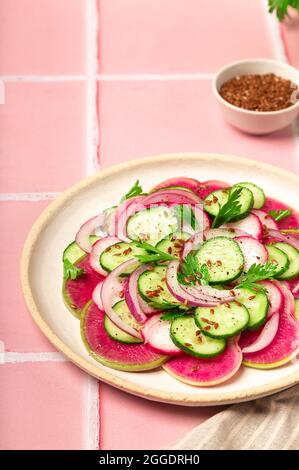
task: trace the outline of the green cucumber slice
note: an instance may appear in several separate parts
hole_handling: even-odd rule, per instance
[[[263,207],[265,203],[265,194],[263,190],[261,188],[254,184],[250,182],[241,182],[236,184],[232,187],[237,187],[239,186],[244,187],[248,189],[252,192],[253,196],[253,208],[255,209],[259,209]]]
[[[266,248],[268,252],[268,262],[269,262],[276,265],[277,267],[275,277],[282,275],[289,267],[290,262],[288,257],[286,253],[285,253],[280,249],[272,245],[265,245]]]
[[[71,262],[73,264],[87,254],[79,247],[75,241],[73,241],[66,247],[63,253],[63,260],[67,260]],[[90,236],[90,242],[93,243],[99,239],[99,237],[95,235],[91,235],[93,236]]]
[[[170,332],[171,339],[180,349],[193,356],[198,357],[213,357],[218,355],[223,352],[226,346],[226,339],[217,339],[211,338],[203,334],[197,326],[192,315],[184,315],[173,320],[171,325]]]
[[[232,188],[222,189],[214,191],[207,196],[204,200],[204,208],[206,212],[215,217],[218,213],[220,208],[227,202],[230,192]],[[240,211],[237,217],[231,220],[235,221],[245,217],[253,207],[254,200],[252,192],[248,189],[244,187],[241,192],[239,200],[241,205]]]
[[[284,252],[287,256],[289,260],[289,265],[288,269],[278,276],[276,276],[280,279],[285,280],[290,279],[297,276],[299,273],[299,252],[296,248],[291,245],[287,243],[279,242],[280,243],[275,243],[273,246],[279,249]]]
[[[217,305],[216,307],[198,307],[195,311],[195,322],[205,335],[215,338],[227,338],[235,335],[247,327],[249,320],[249,314],[247,308],[243,305],[237,302],[228,302],[230,303]]]
[[[269,302],[266,294],[260,291],[259,292],[249,289],[242,288],[234,290],[237,292],[237,301],[244,305],[248,311],[249,315],[249,320],[247,328],[252,330],[256,329],[263,324],[266,318],[269,307]]]
[[[219,236],[208,240],[203,243],[196,254],[198,262],[200,267],[205,264],[208,268],[210,279],[210,283],[224,283],[229,282],[237,278],[242,272],[244,265],[244,257],[237,243],[231,238]]]
[[[119,342],[129,344],[140,343],[144,342],[143,341],[135,337],[134,337],[120,329],[120,328],[113,323],[107,315],[105,315],[104,320],[104,327],[108,335],[113,339]]]
[[[138,282],[138,289],[142,298],[152,306],[159,309],[169,309],[177,307],[182,305],[173,297],[168,288],[166,284],[166,267],[162,266],[155,266],[152,270],[148,270],[143,272],[139,277]]]
[[[175,209],[167,206],[159,206],[157,207],[149,208],[138,212],[129,218],[127,225],[127,235],[131,240],[140,241],[145,241],[153,245],[155,245],[162,239],[171,233],[177,231],[179,227]]]
[[[102,253],[100,257],[100,263],[103,269],[109,272],[113,271],[117,267],[124,262],[134,258],[138,255],[145,255],[148,253],[143,248],[139,248],[133,243],[119,242],[105,249]],[[128,270],[128,271],[123,273],[123,275],[127,275],[131,273],[136,267],[132,266],[134,267]]]
[[[176,232],[169,235],[158,243],[155,247],[162,251],[178,258],[180,258],[180,254],[184,244],[184,241],[188,239],[191,235],[189,233],[185,232]]]
[[[141,326],[137,321],[130,311],[125,300],[122,300],[117,302],[117,303],[113,305],[113,310],[124,323],[138,331],[141,329]]]

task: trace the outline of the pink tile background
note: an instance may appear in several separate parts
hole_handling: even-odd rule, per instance
[[[299,157],[297,145],[291,128],[269,136],[255,137],[244,135],[230,127],[222,120],[212,96],[210,76],[225,62],[248,57],[276,57],[263,0],[243,2],[236,0],[159,0],[50,0],[1,0],[0,5],[0,80],[5,76],[6,104],[0,107],[0,214],[3,228],[0,233],[2,293],[1,297],[0,338],[5,344],[6,351],[19,354],[21,359],[31,362],[0,363],[0,447],[12,449],[79,449],[85,447],[88,425],[86,418],[86,375],[67,362],[40,362],[38,353],[54,351],[52,347],[33,324],[22,300],[19,282],[19,259],[25,237],[34,220],[49,202],[47,192],[61,191],[84,176],[96,149],[99,131],[99,163],[102,168],[123,161],[155,153],[189,151],[233,153],[275,164],[298,173]],[[100,444],[103,449],[151,449],[167,445],[216,412],[216,408],[183,408],[141,400],[102,384],[99,391],[100,403]],[[286,51],[290,62],[299,67],[299,33],[298,16],[281,26]],[[97,99],[89,100],[91,88],[96,83],[95,66],[104,79],[97,82]],[[89,127],[97,107],[99,128],[92,131]],[[41,202],[32,201],[35,192],[40,192]],[[198,79],[191,74],[205,74],[206,80]],[[92,28],[98,22],[98,38]],[[152,74],[158,74],[154,82]]]

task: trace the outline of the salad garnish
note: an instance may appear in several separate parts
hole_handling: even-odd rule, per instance
[[[250,267],[248,271],[244,276],[243,280],[234,288],[238,289],[243,288],[256,290],[261,291],[265,291],[264,287],[256,282],[260,281],[272,279],[276,273],[277,269],[276,265],[270,262],[263,264],[254,264]]]
[[[160,250],[154,246],[146,242],[136,242],[135,245],[140,248],[142,248],[148,252],[148,254],[144,255],[136,255],[136,258],[142,263],[143,263],[170,261],[177,259],[173,256]]]
[[[65,280],[69,279],[74,280],[78,279],[77,278],[85,273],[85,271],[83,268],[79,268],[68,260],[66,257],[63,261],[63,276]]]
[[[120,203],[121,203],[131,198],[139,195],[143,193],[143,190],[139,182],[139,180],[136,180],[135,182],[128,192],[121,198]]]
[[[283,209],[279,210],[271,210],[269,211],[269,215],[277,222],[278,222],[284,219],[292,214],[292,211],[289,209]]]
[[[181,284],[188,285],[194,285],[198,283],[202,285],[209,285],[209,280],[210,278],[208,268],[206,264],[199,265],[198,260],[196,256],[196,253],[190,252],[182,263],[180,272],[178,272],[178,279]]]
[[[237,187],[232,189],[229,193],[228,199],[226,203],[220,206],[218,213],[214,219],[212,224],[212,228],[218,228],[222,225],[229,222],[233,219],[239,215],[241,207],[240,200],[241,193],[243,188],[241,187]]]

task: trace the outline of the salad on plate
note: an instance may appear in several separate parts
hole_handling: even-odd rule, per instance
[[[137,181],[119,203],[86,221],[79,228],[74,241],[67,246],[63,253],[63,298],[71,313],[80,320],[82,339],[90,355],[105,366],[129,372],[146,371],[161,367],[178,380],[197,386],[212,386],[228,380],[243,366],[264,369],[279,367],[294,359],[299,352],[299,215],[287,205],[266,196],[262,188],[251,182],[240,182],[234,185],[214,180],[200,182],[193,178],[176,177],[160,183],[146,193]]]

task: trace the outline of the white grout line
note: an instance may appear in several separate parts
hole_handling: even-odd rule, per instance
[[[68,362],[68,360],[65,356],[58,352],[49,352],[33,353],[27,352],[29,353],[7,352],[0,352],[0,364],[9,364],[24,363],[47,362]]]
[[[214,75],[213,73],[179,73],[175,74],[98,74],[96,77],[98,81],[188,81],[205,80],[209,80],[213,79]]]
[[[99,425],[100,427],[99,418],[99,384],[97,380],[91,376],[87,375],[86,392],[84,413],[85,431],[84,441],[83,445],[85,450],[98,450],[99,446]]]
[[[36,75],[38,76],[32,75],[0,75],[0,80],[4,82],[11,82],[15,83],[22,82],[30,82],[35,83],[39,82],[43,83],[54,82],[79,82],[87,80],[87,76],[83,75]]]
[[[59,196],[60,192],[30,192],[28,193],[0,193],[0,201],[22,201],[37,202],[47,200],[52,200]]]
[[[271,35],[273,48],[276,60],[279,60],[283,62],[288,63],[284,45],[281,35],[279,23],[277,19],[275,14],[269,14],[268,11],[267,0],[262,0],[270,34]],[[297,118],[292,125],[292,132],[294,137],[295,151],[297,163],[297,169],[299,169],[299,123]]]
[[[99,169],[97,156],[99,135],[98,127],[97,104],[97,84],[96,79],[98,59],[98,13],[96,0],[87,0],[86,11],[87,33],[87,74],[88,78],[87,85],[87,133],[86,137],[87,143],[86,153],[87,151],[86,170],[88,175],[93,173]]]

